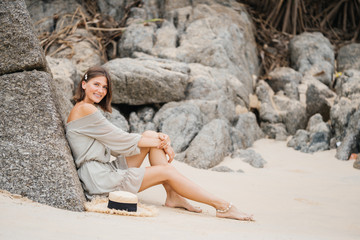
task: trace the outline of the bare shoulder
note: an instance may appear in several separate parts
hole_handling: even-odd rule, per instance
[[[91,114],[99,110],[93,105],[88,103],[84,103],[82,102],[76,104],[71,111],[67,120],[68,123]]]

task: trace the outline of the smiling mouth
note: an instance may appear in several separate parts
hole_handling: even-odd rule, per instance
[[[95,93],[94,94],[95,96],[99,98],[101,98],[103,96]]]

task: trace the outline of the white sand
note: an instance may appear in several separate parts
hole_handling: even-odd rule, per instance
[[[0,240],[31,239],[134,239],[243,239],[317,239],[342,239],[360,239],[360,171],[352,167],[353,161],[340,161],[335,158],[335,150],[309,154],[305,154],[286,147],[286,143],[265,139],[255,142],[253,149],[261,155],[268,162],[264,169],[256,169],[238,159],[227,158],[222,164],[236,170],[241,169],[246,173],[225,173],[196,169],[179,162],[173,163],[181,172],[211,192],[231,201],[245,212],[254,214],[256,222],[243,222],[213,217],[216,211],[206,205],[195,203],[203,208],[204,213],[200,214],[190,213],[183,210],[162,207],[165,197],[162,187],[158,186],[140,193],[139,198],[143,203],[155,205],[159,210],[159,215],[151,218],[139,217],[118,216],[85,212],[71,212],[12,197],[6,194],[0,194]]]

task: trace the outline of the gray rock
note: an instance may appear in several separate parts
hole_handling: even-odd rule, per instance
[[[303,129],[298,129],[300,130],[297,130],[295,135],[291,138],[287,144],[288,147],[291,147],[302,152],[308,152],[308,144],[310,136],[309,132]]]
[[[16,0],[12,1],[0,1],[0,23],[1,27],[0,32],[0,75],[17,72],[36,69],[42,71],[46,70],[46,61],[41,47],[32,27],[31,19],[28,12],[24,0]]]
[[[164,105],[156,114],[154,118],[154,122],[160,132],[168,134],[171,140],[174,151],[178,153],[184,151],[203,126],[202,114],[200,110],[197,106],[187,103],[181,103],[171,102]]]
[[[331,135],[330,128],[328,124],[324,122],[322,117],[320,114],[316,114],[310,118],[308,124],[307,129],[310,133],[310,137],[308,147],[308,152],[311,152],[310,153],[319,151],[328,150],[330,147],[330,139]]]
[[[190,70],[190,74],[189,83],[187,87],[186,94],[186,99],[200,99],[207,100],[222,99],[226,98],[233,102],[237,105],[248,106],[249,104],[249,95],[253,91],[247,91],[243,83],[236,77],[228,72],[227,70],[214,68],[201,65],[202,64],[189,64]]]
[[[287,140],[288,134],[286,130],[286,126],[282,123],[273,123],[261,122],[261,128],[262,130],[269,138],[274,139],[281,141],[283,141]]]
[[[212,171],[223,172],[233,172],[235,171],[230,168],[226,166],[217,166],[211,169]]]
[[[346,130],[346,134],[343,140],[337,150],[336,157],[337,158],[341,160],[348,160],[351,153],[360,151],[360,108],[358,108],[355,113],[351,116],[349,123]]]
[[[289,47],[291,58],[292,67],[304,75],[308,73],[315,77],[326,85],[330,86],[332,79],[332,75],[334,71],[334,54],[333,47],[328,39],[318,32],[308,33],[310,32],[305,32],[292,38],[290,42]]]
[[[266,163],[267,163],[262,157],[260,154],[251,149],[248,149],[244,150],[238,149],[238,150],[232,153],[231,157],[234,158],[242,158],[244,162],[246,162],[250,164],[252,166],[256,168],[263,168]]]
[[[360,43],[351,43],[340,48],[338,52],[337,59],[337,70],[340,72],[344,71],[348,69],[355,69],[360,71]]]
[[[3,85],[0,101],[1,116],[0,133],[0,147],[1,151],[0,160],[0,188],[16,194],[20,194],[38,202],[65,209],[79,211],[83,210],[84,194],[76,170],[69,146],[66,140],[62,123],[56,107],[56,100],[53,95],[53,90],[51,84],[52,80],[49,73],[35,71],[1,75],[0,80]]]
[[[96,0],[97,5],[100,11],[104,16],[108,16],[112,18],[116,21],[119,22],[123,19],[125,12],[125,8],[130,2],[131,1],[123,0],[115,0],[117,1],[111,0]]]
[[[319,151],[328,150],[330,147],[330,140],[331,134],[329,125],[324,122],[320,114],[316,114],[311,117],[308,123],[307,130],[301,130],[303,129],[298,130],[291,140],[287,144],[288,147],[292,147],[296,150],[307,153],[311,153]]]
[[[353,167],[357,169],[360,169],[360,154],[358,154],[358,156],[356,160],[354,162]]]
[[[80,5],[78,4],[76,0],[50,0],[52,1],[44,0],[26,0],[26,5],[36,29],[39,34],[46,32],[52,32],[56,27],[56,25],[64,21],[65,17],[60,16],[66,14],[73,14]],[[53,17],[55,14],[61,17],[57,19]],[[40,21],[36,26],[35,24]],[[82,9],[84,13],[84,10]]]
[[[154,45],[156,25],[154,24],[149,24],[145,25],[134,22],[128,26],[122,36],[118,46],[118,52],[120,53],[120,57],[132,57],[132,52],[143,52],[149,54]]]
[[[360,108],[360,101],[353,101],[345,97],[340,97],[335,103],[331,109],[330,113],[331,123],[332,128],[334,132],[335,143],[336,142],[341,142],[344,138],[347,132],[347,128],[351,117],[356,111],[357,108]]]
[[[55,58],[48,56],[46,56],[46,60],[52,73],[55,86],[57,92],[61,92],[64,96],[67,99],[72,101],[75,89],[74,83],[76,80],[77,76],[77,72],[76,68],[69,59],[65,58]]]
[[[255,141],[265,136],[264,134],[258,125],[257,122],[255,114],[251,112],[246,113],[238,115],[238,120],[234,127],[233,129],[232,127],[231,137],[234,149],[245,149],[252,146]]]
[[[123,103],[133,105],[139,105],[153,103],[161,103],[181,100],[185,98],[185,90],[188,79],[188,73],[189,69],[186,64],[169,60],[152,58],[139,58],[135,59],[125,58],[111,60],[102,66],[108,70],[113,82],[113,102],[119,104]]]
[[[256,94],[261,103],[259,109],[259,114],[261,121],[265,122],[276,123],[282,122],[282,119],[280,115],[280,112],[276,110],[276,107],[272,99],[274,92],[266,82],[262,80],[260,80],[257,85],[256,88]]]
[[[178,40],[175,48],[153,48],[152,55],[188,63],[199,63],[203,65],[216,68],[227,69],[229,73],[240,79],[245,88],[245,90],[251,92],[253,87],[252,75],[258,75],[259,68],[253,31],[253,27],[249,16],[242,6],[238,6],[237,11],[231,8],[216,4],[212,5],[198,4],[194,3],[193,8],[186,4],[181,3],[182,8],[166,8],[164,15],[167,21],[172,22],[178,33],[177,38]],[[173,42],[175,38],[171,37],[169,41]],[[167,46],[171,46],[170,42]],[[166,29],[169,26],[165,25]]]
[[[72,102],[74,90],[74,82],[77,76],[77,71],[75,67],[69,59],[54,58],[47,56],[46,59],[48,63],[50,69],[53,76],[55,90],[58,100],[60,104],[58,109],[60,113],[62,119],[65,124],[69,114],[73,106]]]
[[[78,75],[74,85],[77,86],[83,75],[90,67],[95,66],[100,66],[103,62],[100,51],[93,46],[99,40],[85,29],[78,29],[71,35],[66,37],[64,40],[67,43],[60,46],[56,45],[52,46],[49,50],[49,55],[50,55],[56,58],[69,58],[74,66],[76,67]],[[59,52],[59,47],[62,49]]]
[[[360,99],[360,71],[351,69],[350,70],[346,70],[340,77],[336,79],[335,89],[338,96],[342,97],[346,97],[352,100],[356,100]]]
[[[163,21],[161,28],[157,29],[155,35],[156,33],[156,40],[155,42],[153,51],[155,52],[160,51],[158,52],[165,51],[167,49],[172,52],[172,49],[176,48],[178,46],[176,46],[178,38],[178,33],[173,23],[166,20]]]
[[[203,127],[191,143],[189,147],[186,151],[184,162],[194,167],[199,168],[207,169],[215,166],[220,163],[223,159],[229,152],[229,148],[231,148],[231,141],[229,131],[229,124],[225,120],[215,119]]]
[[[114,108],[112,108],[112,113],[106,112],[104,112],[99,106],[98,108],[104,116],[107,119],[113,124],[124,131],[129,132],[130,128],[128,123],[124,116],[117,110]]]
[[[291,68],[285,67],[280,67],[275,69],[271,72],[269,74],[267,82],[270,86],[275,92],[282,91],[284,91],[284,93],[288,98],[299,100],[298,86],[300,83],[302,78],[302,74],[298,72]]]
[[[145,107],[136,112],[132,112],[129,117],[130,129],[131,132],[142,133],[147,130],[151,130],[155,131],[157,130],[155,125],[152,121],[155,114],[155,110],[153,108],[149,107]]]
[[[273,99],[277,107],[280,111],[280,115],[282,119],[282,122],[285,124],[287,132],[290,134],[295,134],[295,132],[299,129],[303,129],[306,127],[307,119],[306,111],[305,106],[303,106],[299,101],[292,99],[287,98],[289,97],[283,96],[278,96],[278,95],[273,97]]]
[[[195,105],[199,108],[203,115],[203,120],[204,124],[206,124],[215,119],[224,119],[230,121],[228,122],[233,122],[235,121],[237,116],[236,113],[236,108],[234,103],[228,99],[224,97],[220,97],[219,99],[213,100],[192,100],[182,101],[184,102]]]
[[[308,116],[311,116],[319,112],[324,119],[327,122],[330,118],[330,110],[332,106],[332,104],[327,98],[316,86],[311,84],[307,89],[306,96],[306,111]]]
[[[337,78],[336,81],[335,87],[338,97],[335,101],[335,103],[331,109],[330,114],[332,127],[334,132],[334,137],[333,142],[338,142],[342,144],[336,155],[339,159],[346,160],[348,159],[348,155],[357,148],[354,144],[353,139],[357,137],[353,135],[356,130],[355,123],[350,124],[350,119],[353,119],[356,112],[360,107],[360,71],[351,69],[344,71],[341,77]]]

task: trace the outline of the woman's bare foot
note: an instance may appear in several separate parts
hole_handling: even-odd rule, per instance
[[[216,216],[222,218],[226,218],[238,220],[245,221],[254,221],[253,216],[254,215],[249,215],[238,210],[235,206],[231,205],[230,204],[230,208],[225,211],[216,211]]]
[[[168,195],[167,200],[166,198],[165,206],[169,207],[178,208],[183,208],[191,212],[201,213],[202,211],[202,209],[198,207],[196,207],[190,204],[187,200],[176,193],[171,193],[173,194]]]

